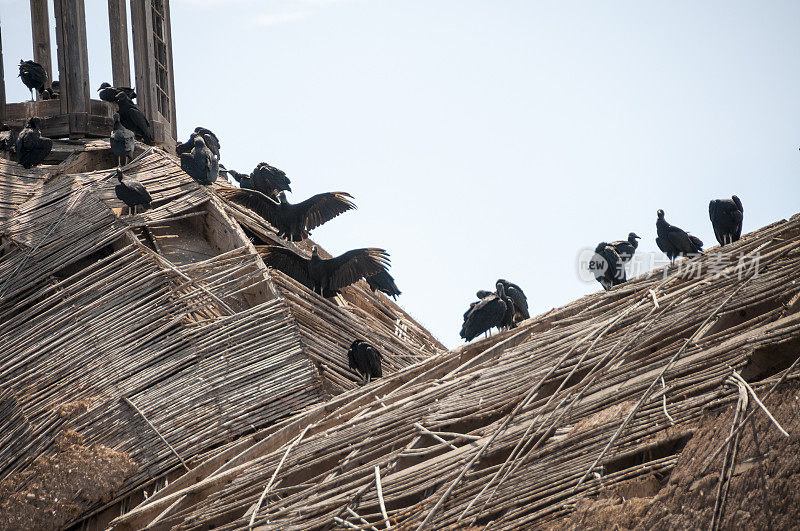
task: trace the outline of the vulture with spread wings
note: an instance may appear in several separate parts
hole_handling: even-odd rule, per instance
[[[293,204],[288,202],[284,193],[278,195],[278,202],[258,191],[244,188],[220,190],[219,194],[233,202],[251,209],[277,229],[281,237],[291,241],[301,241],[307,238],[310,231],[316,228],[349,210],[356,209],[356,205],[351,201],[352,196],[344,192],[330,192],[317,194],[297,204]]]
[[[333,297],[343,288],[365,278],[387,270],[390,262],[388,253],[384,249],[374,248],[364,248],[351,250],[331,259],[321,259],[316,246],[312,247],[311,258],[304,258],[288,248],[277,246],[256,247],[267,265],[286,274],[302,284],[325,297]]]

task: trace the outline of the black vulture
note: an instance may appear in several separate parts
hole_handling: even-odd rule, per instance
[[[120,119],[123,126],[132,131],[138,136],[142,137],[145,143],[152,146],[154,142],[151,124],[144,114],[131,100],[124,92],[118,92],[114,100],[118,104]]]
[[[12,130],[9,126],[5,124],[0,124],[0,151],[10,151],[15,150],[15,146],[18,135],[16,131]]]
[[[188,141],[177,146],[176,151],[177,154],[187,153],[194,147],[194,138],[198,135],[202,137],[206,145],[218,159],[220,156],[220,144],[216,135],[208,129],[203,127],[196,127],[193,133],[191,133]]]
[[[393,277],[387,271],[382,271],[372,276],[365,278],[370,288],[373,292],[380,291],[396,300],[401,293],[395,282]]]
[[[188,174],[198,183],[204,185],[210,185],[217,179],[219,174],[218,159],[206,146],[202,137],[197,134],[194,139],[194,146],[189,153],[180,154],[181,168]]]
[[[656,212],[658,217],[656,224],[657,233],[656,244],[673,262],[676,257],[683,255],[696,254],[702,251],[703,242],[698,238],[689,234],[683,230],[666,222],[664,218],[664,211],[660,209]]]
[[[627,264],[632,258],[638,246],[638,239],[642,239],[632,232],[630,232],[627,240],[610,242],[612,243],[608,244],[615,248],[614,249],[622,260],[623,264]]]
[[[19,163],[26,169],[39,164],[44,161],[51,151],[53,144],[52,140],[42,136],[40,131],[41,119],[37,117],[33,117],[28,120],[26,125],[17,138],[16,143],[16,149]]]
[[[372,276],[382,271],[386,271],[389,265],[389,255],[385,250],[377,248],[364,248],[351,250],[331,259],[320,259],[316,245],[312,249],[311,259],[304,258],[287,248],[278,246],[265,246],[257,248],[267,265],[286,274],[315,292],[320,293],[325,297],[335,296],[341,289],[363,278]]]
[[[122,126],[119,113],[115,113],[113,117],[114,124],[110,139],[110,143],[112,151],[117,157],[118,161],[118,166],[121,166],[121,158],[125,156],[128,160],[133,158],[135,147],[135,137],[134,132]]]
[[[45,88],[42,92],[41,94],[42,100],[46,100],[57,99],[59,98],[59,93],[54,91],[52,88]]]
[[[502,284],[504,288],[505,293],[514,305],[515,315],[519,321],[530,318],[527,299],[523,291],[519,286],[504,279],[498,279],[497,283]]]
[[[464,315],[464,322],[459,335],[468,342],[495,327],[499,329],[505,326],[510,326],[509,321],[513,322],[513,305],[505,295],[503,285],[498,283],[498,294],[493,293],[477,302],[472,304],[470,308]]]
[[[253,188],[268,196],[277,199],[278,192],[287,191],[291,192],[290,181],[286,176],[285,172],[262,161],[251,173],[251,179]]]
[[[19,64],[19,72],[18,76],[29,90],[31,91],[32,101],[34,100],[34,89],[40,94],[44,91],[47,80],[47,75],[42,65],[31,60],[27,61],[21,60]]]
[[[365,379],[365,383],[369,383],[372,378],[377,378],[382,377],[382,356],[380,352],[370,344],[362,340],[355,340],[351,345],[347,354],[349,369]]]
[[[290,241],[301,241],[307,238],[310,231],[349,210],[357,208],[351,200],[352,196],[344,192],[331,192],[318,194],[297,204],[292,204],[287,201],[284,193],[280,193],[277,202],[258,191],[241,188],[220,190],[220,195],[235,203],[242,205],[254,211],[278,230],[279,235]]]
[[[106,82],[103,82],[98,90],[100,99],[104,101],[115,103],[119,93],[123,93],[131,100],[136,99],[137,95],[134,89],[127,87],[115,87]]]
[[[597,281],[602,285],[605,290],[609,290],[614,286],[626,282],[626,276],[623,259],[618,253],[613,245],[602,241],[595,249],[595,254],[599,256],[602,260],[602,266],[593,260],[594,268],[593,272]]]
[[[734,194],[731,199],[721,199],[709,201],[709,213],[716,239],[721,246],[738,241],[741,236],[743,213],[743,207],[740,199]]]
[[[146,211],[151,205],[152,199],[149,193],[141,183],[133,177],[126,177],[120,168],[115,169],[115,175],[119,181],[119,184],[115,186],[115,193],[117,198],[123,202],[134,212],[136,207],[140,205],[144,206]]]
[[[226,170],[229,175],[238,183],[240,188],[249,189],[254,190],[253,184],[250,176],[233,170]]]

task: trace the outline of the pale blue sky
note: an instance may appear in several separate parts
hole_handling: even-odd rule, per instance
[[[708,247],[715,243],[707,211],[708,199],[739,194],[745,206],[745,232],[800,211],[800,1],[692,1],[644,2],[381,0],[171,0],[177,99],[180,138],[201,124],[220,136],[224,165],[245,172],[264,159],[288,173],[296,202],[321,191],[344,190],[353,194],[359,207],[314,232],[313,237],[335,255],[353,247],[380,246],[392,253],[393,273],[403,293],[398,302],[449,346],[457,346],[462,314],[477,289],[491,288],[499,276],[514,281],[525,289],[534,314],[545,311],[600,288],[578,280],[574,265],[579,251],[602,240],[623,239],[631,230],[643,237],[639,252],[655,252],[655,210],[663,208],[669,221],[701,237]],[[8,100],[17,102],[29,96],[15,73],[19,59],[32,57],[27,1],[0,1]],[[92,89],[111,78],[105,0],[86,0]]]

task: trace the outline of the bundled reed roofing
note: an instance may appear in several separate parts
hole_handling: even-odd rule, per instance
[[[115,490],[90,499],[77,491],[70,507],[81,507],[81,513],[58,521],[81,521],[120,501],[140,500],[144,489],[193,465],[200,457],[330,398],[334,394],[360,387],[360,377],[346,369],[346,348],[358,335],[382,347],[387,375],[444,350],[436,340],[390,300],[357,287],[333,301],[325,300],[268,269],[228,208],[212,189],[199,186],[163,151],[138,145],[138,157],[123,169],[150,190],[154,209],[132,216],[114,194],[113,160],[106,140],[72,144],[74,151],[58,165],[25,172],[14,162],[0,161],[0,422],[0,499],[4,480],[17,480],[44,458],[58,460],[63,433],[76,434],[86,447],[105,447],[130,458],[136,466]]]
[[[390,523],[404,529],[441,529],[452,525],[511,530],[552,524],[575,510],[576,503],[599,492],[644,479],[664,484],[708,409],[741,401],[744,380],[764,399],[777,383],[800,376],[800,218],[796,216],[743,237],[739,242],[635,279],[608,292],[597,293],[523,323],[519,328],[425,360],[357,390],[349,391],[256,434],[206,454],[202,462],[111,523],[113,529],[309,529],[384,529]],[[697,466],[716,476],[722,465],[722,453],[708,451]],[[715,512],[721,519],[725,506],[723,495]],[[721,450],[728,428],[717,439]],[[278,282],[279,290],[287,290],[285,279]],[[749,414],[759,407],[751,400]]]

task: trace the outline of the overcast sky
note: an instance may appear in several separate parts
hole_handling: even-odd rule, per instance
[[[313,237],[334,255],[354,247],[379,246],[391,252],[394,276],[403,293],[398,302],[449,347],[458,345],[462,314],[478,289],[491,289],[499,276],[522,285],[535,315],[601,288],[598,283],[579,280],[575,262],[581,250],[637,232],[642,238],[640,253],[663,257],[654,245],[656,210],[663,207],[667,220],[699,236],[709,246],[716,243],[708,216],[708,200],[738,194],[745,206],[745,233],[800,211],[800,1],[643,1],[287,0],[171,0],[178,129],[182,140],[197,124],[212,128],[221,140],[224,165],[248,173],[262,159],[284,170],[292,181],[294,203],[318,192],[340,190],[353,194],[359,207],[315,231]],[[32,58],[28,1],[0,0],[7,101],[25,100],[30,94],[16,77],[18,60]],[[106,0],[86,0],[92,90],[111,78]]]

